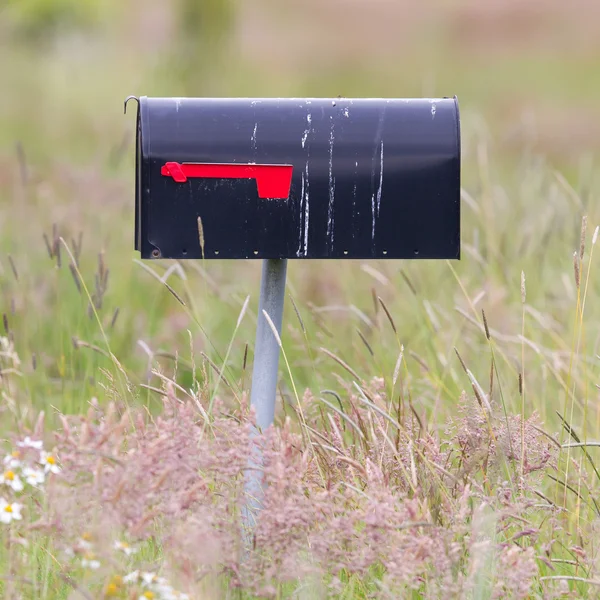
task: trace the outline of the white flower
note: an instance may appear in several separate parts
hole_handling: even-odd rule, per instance
[[[45,473],[40,469],[34,469],[30,467],[24,468],[22,473],[24,477],[27,484],[32,486],[37,487],[43,484],[45,480]]]
[[[0,484],[4,484],[12,488],[15,492],[19,492],[23,490],[24,486],[21,480],[18,475],[11,470],[9,470],[0,475]]]
[[[140,574],[142,579],[142,584],[146,586],[150,586],[158,581],[158,579],[155,573],[148,572],[144,572]]]
[[[21,461],[19,460],[20,454],[17,450],[11,454],[6,456],[3,460],[4,465],[9,469],[15,469],[21,467]]]
[[[81,564],[84,568],[88,568],[94,570],[95,570],[99,569],[101,565],[99,561],[95,559],[93,554],[90,554],[86,556],[88,557],[82,558]]]
[[[114,548],[121,551],[127,555],[128,556],[129,556],[137,552],[137,548],[132,548],[130,545],[125,542],[122,542],[117,540],[114,544]]]
[[[0,498],[0,522],[7,524],[9,524],[14,520],[22,520],[21,510],[22,506],[18,503],[8,503],[4,498]]]
[[[60,468],[57,464],[56,458],[51,454],[41,450],[39,464],[43,465],[45,473],[60,473]]]
[[[127,584],[134,583],[136,583],[139,579],[140,574],[138,570],[136,570],[123,577],[123,582]]]
[[[92,544],[88,540],[81,538],[78,543],[78,547],[83,550],[89,550],[92,548]]]
[[[17,446],[25,448],[31,448],[42,451],[43,446],[43,441],[39,440],[33,440],[28,436],[21,442],[17,442]]]

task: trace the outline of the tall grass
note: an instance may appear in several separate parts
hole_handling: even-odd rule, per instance
[[[485,191],[465,189],[464,260],[460,263],[364,263],[334,265],[293,263],[289,304],[280,341],[283,356],[276,428],[258,439],[249,435],[248,374],[256,318],[258,265],[164,263],[142,266],[74,234],[71,244],[62,225],[37,238],[26,253],[17,243],[4,261],[3,292],[8,301],[1,350],[5,453],[21,452],[6,461],[2,497],[22,518],[3,524],[3,597],[57,598],[152,597],[326,597],[560,597],[566,593],[594,598],[597,582],[594,536],[600,513],[597,461],[598,411],[592,411],[598,329],[593,254],[598,232],[577,224],[572,205],[575,192],[549,172],[528,167],[510,194],[546,194],[552,213],[534,235],[557,243],[530,243],[529,205],[502,203],[509,191],[494,184],[492,172]],[[243,474],[254,443],[262,444],[266,493],[249,555],[245,550],[240,513],[244,503]],[[21,446],[27,437],[44,442],[60,471],[40,462],[40,449]],[[15,488],[11,482],[44,472],[42,483]],[[497,238],[499,223],[516,219],[513,229]],[[575,268],[568,249],[569,237],[576,246]],[[50,176],[44,185],[61,185]]]

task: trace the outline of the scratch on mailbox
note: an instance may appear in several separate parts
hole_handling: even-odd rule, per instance
[[[309,164],[307,160],[305,171],[305,211],[304,234],[304,255],[307,256],[308,244],[309,220]]]
[[[302,224],[303,212],[303,205],[305,202],[305,175],[302,171],[301,178],[301,183],[300,206],[300,221]],[[303,231],[300,227],[299,239],[299,243],[297,253],[298,258],[301,254],[303,241]]]
[[[335,195],[335,179],[333,176],[333,153],[335,137],[334,136],[334,123],[332,118],[331,122],[330,141],[329,164],[329,196],[328,215],[327,234],[330,239],[331,244],[333,247],[334,235],[334,211],[333,211]]]
[[[251,138],[252,148],[255,152],[257,148],[257,133],[258,123],[256,123],[254,127],[253,133]]]
[[[381,143],[380,160],[380,176],[379,185],[377,193],[377,216],[379,216],[380,206],[382,194],[383,176],[383,169],[384,147],[383,140]]]
[[[375,220],[376,216],[375,197],[375,193],[373,193],[372,196],[371,204],[372,212],[372,239],[376,238],[375,237]]]
[[[302,139],[302,148],[304,149],[308,136],[310,132],[310,127],[312,119],[312,117],[310,113],[308,113],[307,117],[307,121],[308,125],[304,132]]]
[[[436,111],[436,105],[437,104],[433,103],[431,109],[432,120],[434,117],[435,119]]]

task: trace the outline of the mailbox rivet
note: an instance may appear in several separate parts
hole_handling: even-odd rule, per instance
[[[258,250],[254,250],[254,255],[258,255]]]
[[[217,255],[219,254],[219,251],[214,251],[214,254]]]
[[[418,255],[419,254],[419,250],[417,249],[415,249],[414,252],[415,255]]]
[[[387,255],[388,251],[386,250],[384,250],[383,253],[383,255]]]
[[[153,258],[159,258],[160,256],[160,250],[156,249],[152,250],[151,254]]]
[[[348,251],[346,250],[344,250],[343,253],[344,255],[348,255]]]

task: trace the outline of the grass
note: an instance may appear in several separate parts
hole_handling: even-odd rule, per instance
[[[22,34],[13,11],[0,32],[0,235],[0,279],[2,323],[0,429],[8,453],[27,435],[39,438],[60,459],[61,475],[48,475],[43,488],[0,494],[20,497],[24,518],[0,530],[0,587],[3,598],[140,597],[149,588],[138,579],[125,586],[119,578],[138,568],[159,573],[194,598],[239,597],[475,597],[596,597],[598,588],[596,533],[600,511],[598,375],[600,316],[595,230],[600,221],[598,168],[594,154],[598,52],[573,33],[594,19],[583,10],[562,15],[570,46],[543,20],[538,37],[526,43],[498,25],[494,42],[464,33],[463,22],[484,18],[466,1],[424,19],[405,11],[406,47],[382,35],[381,48],[348,39],[315,56],[312,46],[285,47],[274,23],[290,28],[303,15],[293,2],[281,14],[265,1],[226,38],[215,35],[213,65],[197,45],[198,62],[179,61],[184,43],[176,37],[177,21],[152,2],[144,25],[134,3],[104,6],[91,30],[82,27],[41,48]],[[260,524],[251,558],[240,561],[239,510],[247,445],[248,403],[261,264],[256,261],[153,262],[141,265],[133,251],[133,121],[121,114],[121,101],[127,94],[348,95],[459,94],[463,122],[462,260],[458,262],[291,262],[288,272],[276,432],[264,439],[271,515]],[[315,41],[330,18],[325,11],[313,24]],[[126,541],[138,550],[130,555],[113,547],[115,540]],[[147,47],[146,32],[158,23],[156,47]],[[93,552],[101,568],[84,567],[85,552]],[[355,28],[356,11],[348,9],[345,25]],[[560,9],[549,5],[548,16],[560,18]],[[34,450],[22,459],[35,464]]]

